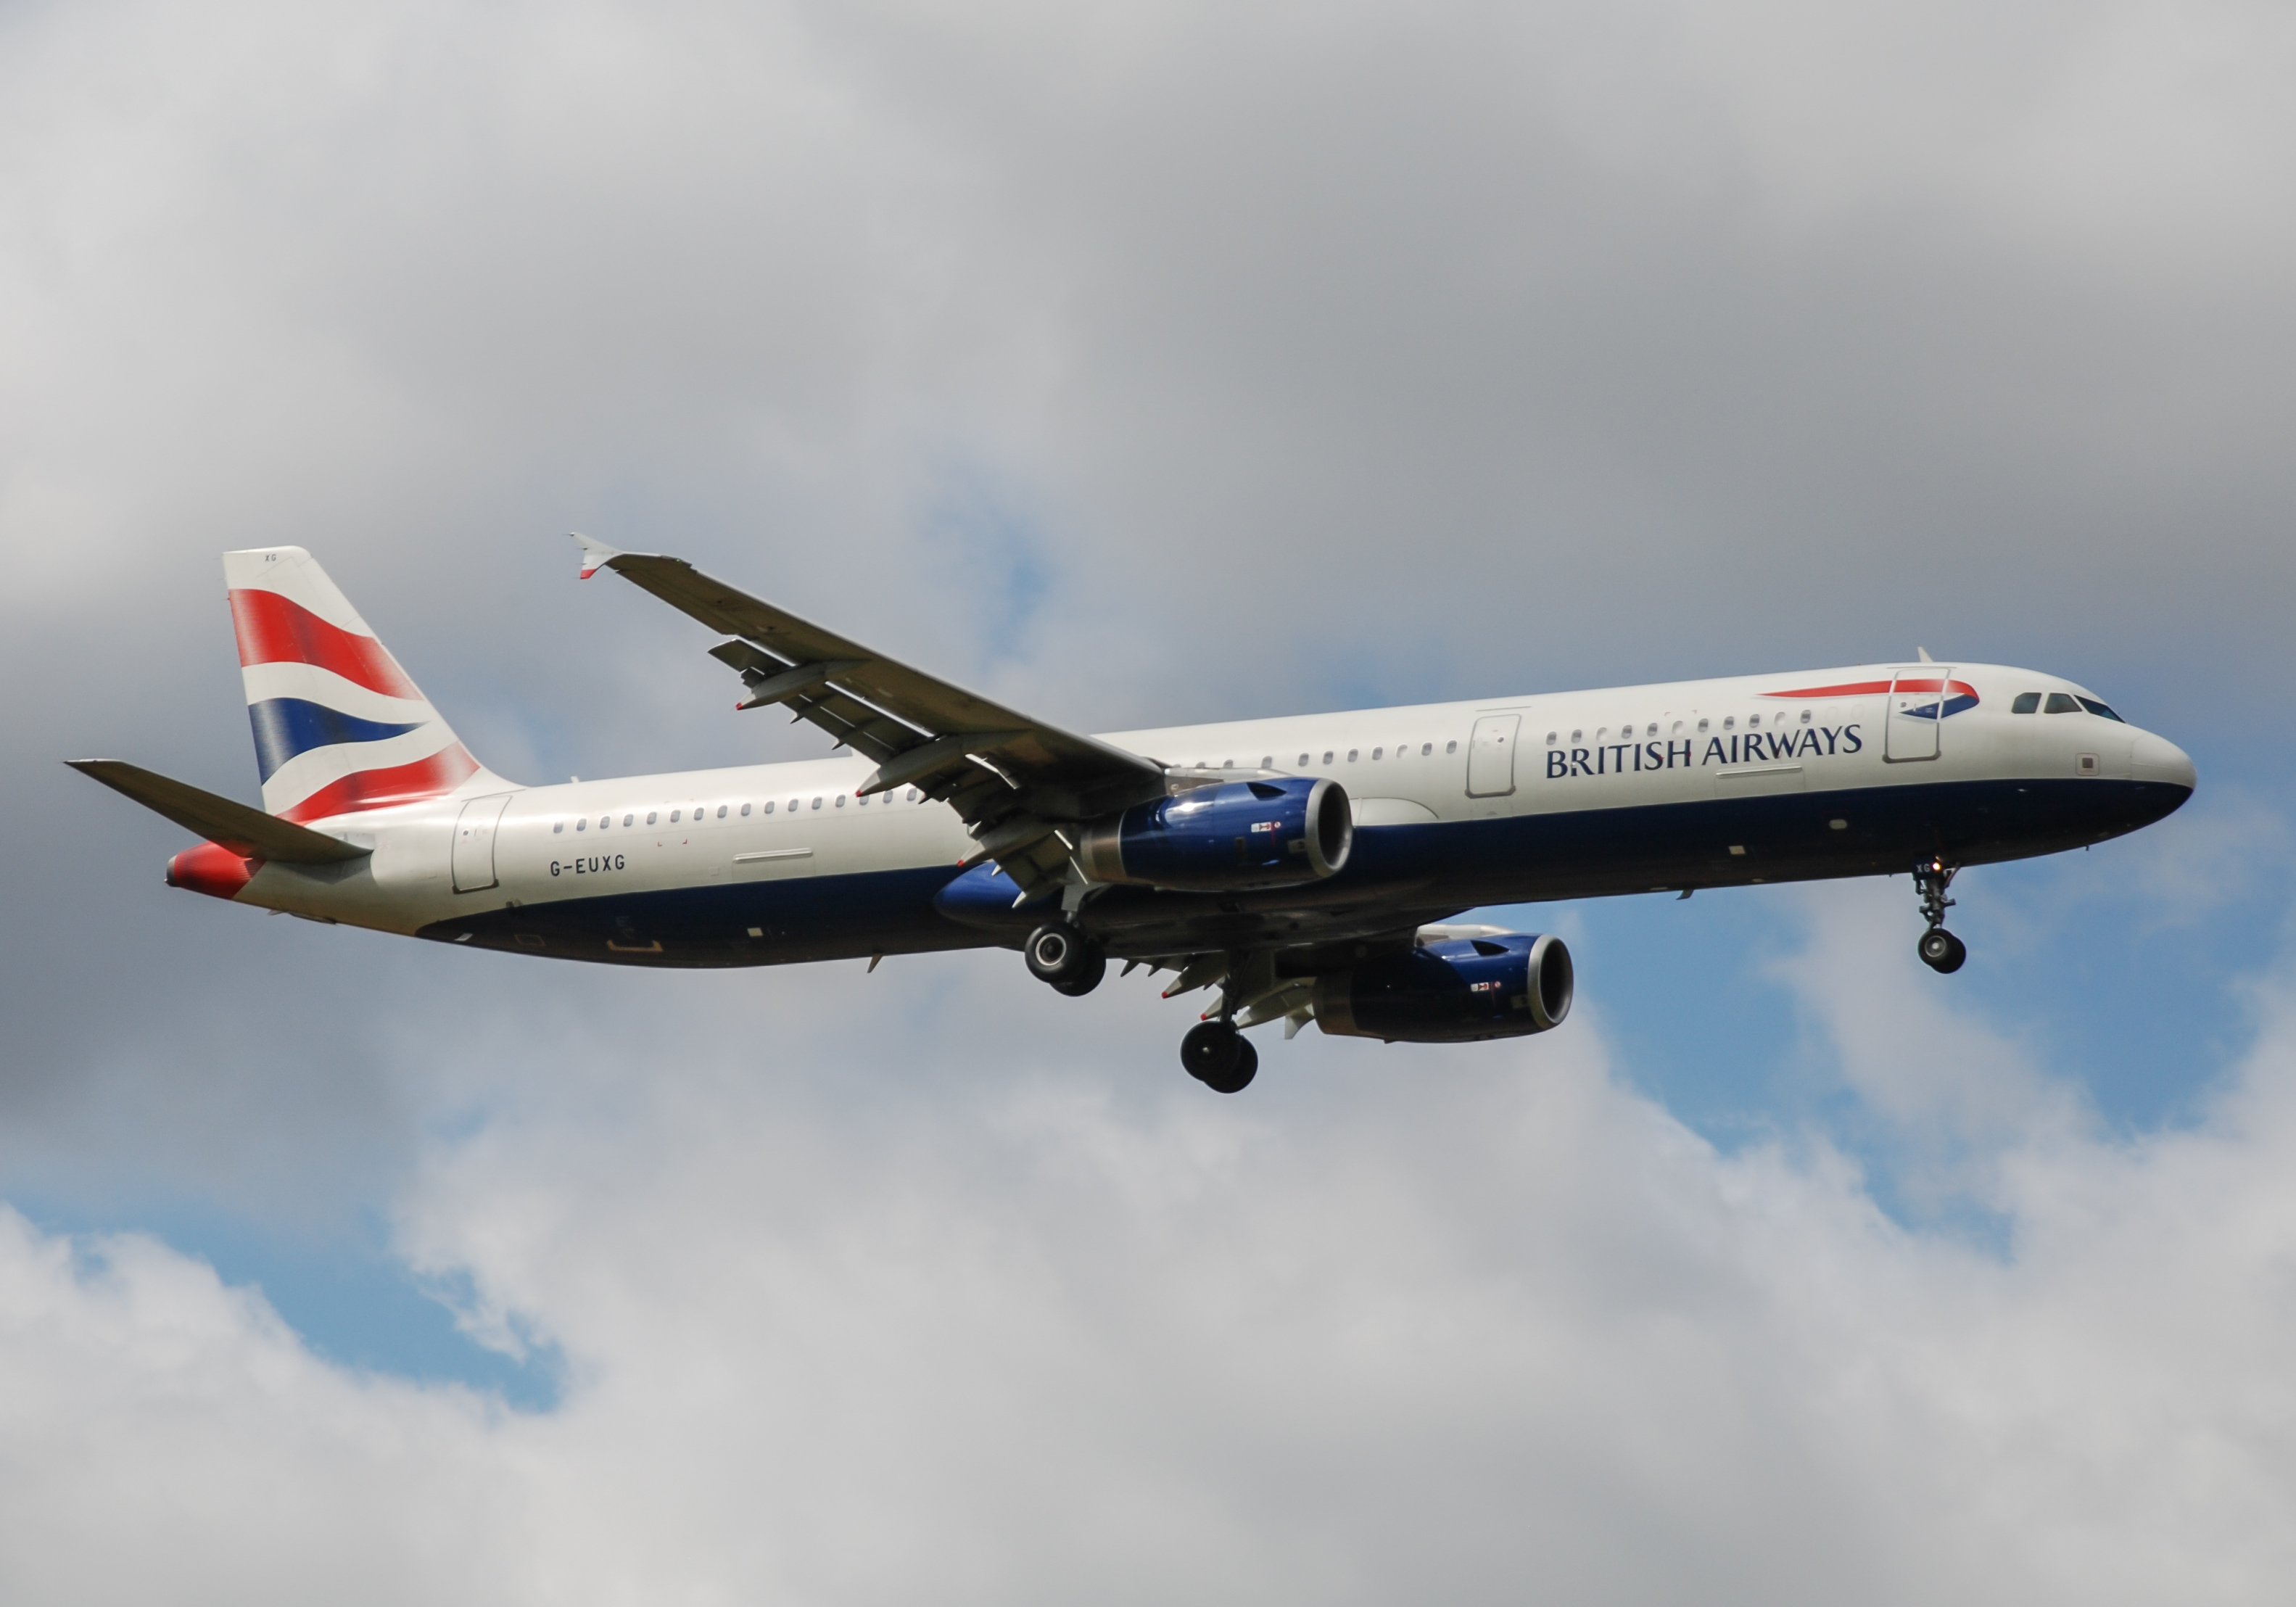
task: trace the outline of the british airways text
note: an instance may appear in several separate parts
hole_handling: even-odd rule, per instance
[[[1700,767],[1717,764],[1727,766],[1782,761],[1794,758],[1854,754],[1863,750],[1858,724],[1837,727],[1809,726],[1786,732],[1752,732],[1708,738],[1702,753],[1697,750],[1695,739],[1665,742],[1629,742],[1594,747],[1546,750],[1546,776],[1553,779],[1688,767]]]

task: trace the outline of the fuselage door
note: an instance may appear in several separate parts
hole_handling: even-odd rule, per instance
[[[1953,673],[1952,666],[1923,664],[1895,668],[1886,706],[1884,759],[1892,763],[1936,759],[1940,753],[1940,734]]]
[[[458,893],[488,890],[498,885],[495,866],[495,845],[498,824],[512,796],[504,794],[471,800],[463,806],[459,817],[452,849],[452,875],[454,890]]]
[[[1476,720],[1470,745],[1467,792],[1470,797],[1493,797],[1511,794],[1515,790],[1514,766],[1521,716],[1517,714],[1488,715]]]

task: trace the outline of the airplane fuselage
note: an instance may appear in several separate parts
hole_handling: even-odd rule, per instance
[[[1900,873],[1927,856],[1965,865],[2047,854],[2112,838],[2161,818],[2190,795],[2194,767],[2173,743],[2090,709],[2013,713],[2019,703],[2087,698],[2061,678],[2000,666],[1866,667],[1119,733],[1099,740],[1177,770],[1332,777],[1345,786],[1357,832],[1345,867],[1323,881],[1257,892],[1193,894],[1126,885],[1095,889],[1077,920],[1112,956],[1164,954],[1178,947],[1339,941],[1482,906]],[[954,812],[914,789],[857,796],[872,761],[844,757],[466,794],[307,823],[373,851],[343,865],[255,863],[242,884],[201,889],[301,915],[477,947],[610,963],[687,967],[755,965],[987,946],[1019,947],[1043,907],[1013,909],[1013,885],[991,864],[959,868],[976,846]],[[1927,696],[1903,689],[1931,676]]]

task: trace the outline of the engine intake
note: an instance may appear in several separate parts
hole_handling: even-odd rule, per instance
[[[1533,1034],[1559,1026],[1569,1013],[1574,991],[1573,966],[1566,946],[1555,936],[1513,934],[1435,942],[1317,979],[1313,996],[1316,1021],[1324,1033],[1417,1043],[1455,1043]]]
[[[1349,803],[1341,784],[1328,778],[1293,777],[1208,786],[1138,806],[1086,829],[1075,855],[1079,866],[1094,881],[1200,891],[1236,891],[1296,885],[1331,876],[1344,867],[1352,848],[1354,828]]]

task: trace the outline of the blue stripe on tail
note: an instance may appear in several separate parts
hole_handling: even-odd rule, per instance
[[[344,743],[377,742],[417,729],[425,722],[394,724],[365,720],[308,700],[279,697],[248,706],[262,781],[266,782],[291,759],[311,749]]]

